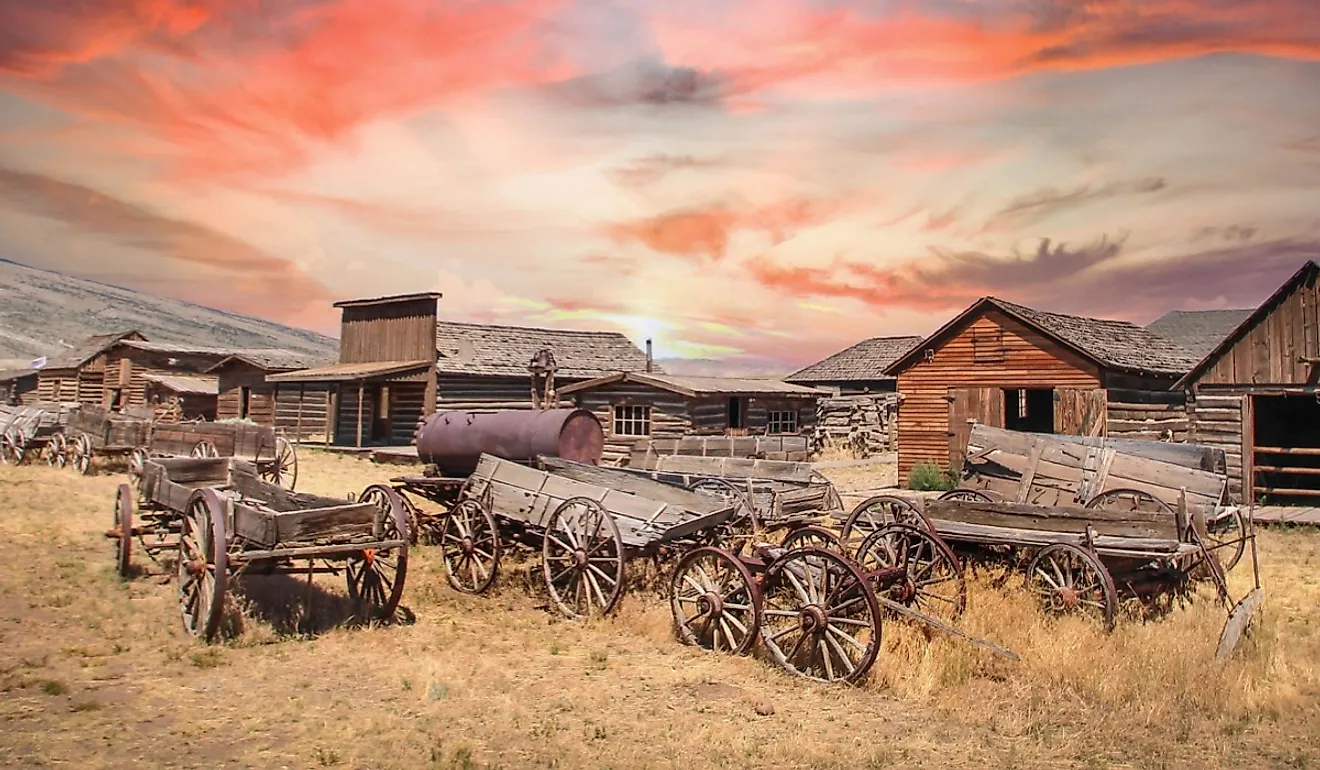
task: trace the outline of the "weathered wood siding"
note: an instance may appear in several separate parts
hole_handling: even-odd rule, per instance
[[[297,441],[328,441],[328,415],[330,410],[332,386],[320,383],[281,383],[276,386],[274,397],[274,426],[290,439]]]
[[[80,401],[77,385],[78,379],[78,370],[72,369],[44,369],[38,374],[37,400],[44,403],[54,403]],[[99,403],[99,394],[95,403]]]
[[[1071,388],[1092,389],[1100,387],[1100,372],[1096,366],[1035,331],[995,310],[991,310],[974,319],[937,348],[932,361],[920,359],[898,375],[898,389],[903,398],[898,414],[898,470],[900,481],[904,484],[913,467],[924,461],[932,461],[947,469],[950,464],[950,390],[962,388]],[[973,337],[992,337],[1002,331],[1002,355],[982,355],[983,362],[978,362]],[[1002,404],[997,412],[1002,418]]]
[[[767,433],[769,412],[795,412],[797,416],[797,434],[807,433],[816,425],[817,399],[794,399],[754,396],[743,398],[745,413],[743,422],[744,426],[739,432],[746,435],[763,435]],[[692,418],[692,434],[697,435],[727,435],[730,431],[728,415],[730,396],[707,396],[692,399],[689,410]]]
[[[435,361],[437,356],[436,345],[436,300],[428,299],[358,307],[345,307],[342,311],[339,362],[354,363],[388,361]]]
[[[232,361],[216,372],[219,388],[216,410],[216,420],[246,418],[261,425],[275,426],[275,384],[264,381],[268,371],[244,361]],[[244,387],[248,393],[248,408],[245,416],[242,411],[242,397]]]
[[[192,355],[139,350],[125,346],[116,346],[107,351],[105,358],[105,374],[103,382],[102,404],[109,404],[111,390],[121,389],[120,407],[144,405],[148,404],[146,374],[193,376],[201,375],[224,356],[218,354]]]
[[[1197,378],[1193,386],[1220,384],[1252,385],[1271,384],[1316,384],[1318,380],[1311,368],[1303,359],[1320,357],[1320,296],[1314,276],[1308,276],[1284,296],[1264,315],[1255,321],[1237,341],[1216,357],[1207,370]],[[1320,375],[1320,365],[1313,370]]]
[[[360,390],[356,384],[346,383],[339,387],[337,399],[338,404],[333,442],[340,446],[357,446],[359,439],[359,414],[361,418],[361,446],[406,445],[411,443],[416,425],[424,413],[427,383],[415,382],[390,382],[383,385],[388,388],[388,425],[382,426],[382,434],[373,439],[373,425],[379,424],[381,420],[377,413],[377,385],[368,385]],[[359,395],[361,395],[361,410],[359,413]]]
[[[438,411],[460,411],[489,412],[532,408],[530,374],[526,377],[479,376],[441,373],[438,378],[436,407]],[[571,400],[565,397],[560,399],[561,406],[571,406]],[[562,386],[576,380],[557,380],[555,385]]]
[[[1191,437],[1186,394],[1179,391],[1137,391],[1112,389],[1108,392],[1106,436],[1120,438],[1187,443]]]
[[[612,465],[620,464],[629,457],[634,444],[643,437],[615,435],[614,430],[613,409],[615,405],[651,406],[651,438],[678,438],[693,432],[693,419],[688,400],[681,395],[643,385],[631,383],[617,383],[572,394],[574,406],[594,412],[604,428],[605,442],[603,462]]]
[[[1189,427],[1189,442],[1224,450],[1226,456],[1230,498],[1242,501],[1243,481],[1243,456],[1244,434],[1243,426],[1244,398],[1241,394],[1230,392],[1198,392],[1188,396],[1187,407]]]

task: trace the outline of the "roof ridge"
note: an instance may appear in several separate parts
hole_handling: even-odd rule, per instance
[[[557,327],[514,325],[510,324],[486,323],[437,319],[437,326],[446,325],[457,326],[478,327],[492,329],[503,329],[523,331],[539,331],[604,336],[616,336],[627,339],[627,335],[621,332],[602,330],[572,329]]]

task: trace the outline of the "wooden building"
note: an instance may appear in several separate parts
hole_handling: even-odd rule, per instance
[[[38,370],[37,399],[45,403],[75,402],[99,406],[103,404],[107,351],[121,342],[132,341],[145,342],[147,338],[135,329],[121,332],[91,336],[72,349],[50,356]]]
[[[1313,506],[1320,495],[1320,271],[1316,262],[1308,262],[1230,332],[1174,386],[1187,392],[1191,442],[1222,448],[1228,456],[1231,494],[1238,500],[1281,504],[1306,503]]]
[[[1182,310],[1169,312],[1144,327],[1178,345],[1199,360],[1208,355],[1253,312],[1251,308],[1243,309],[1219,309],[1192,311]]]
[[[141,376],[144,383],[144,402],[154,408],[157,419],[164,421],[197,420],[216,420],[218,381],[214,376],[196,376],[155,373],[146,373]]]
[[[1187,424],[1182,394],[1170,391],[1176,380],[1195,365],[1195,358],[1177,345],[1133,323],[1044,312],[988,296],[973,304],[889,367],[887,373],[898,378],[898,452],[899,478],[905,480],[916,465],[929,460],[944,469],[961,469],[971,420],[994,427],[1033,432],[1186,440]]]
[[[335,306],[342,310],[340,357],[336,364],[266,375],[266,381],[276,385],[276,409],[286,415],[300,407],[305,411],[324,410],[327,442],[342,446],[406,445],[412,442],[417,421],[438,410],[490,411],[533,407],[531,362],[542,350],[549,350],[556,362],[556,383],[567,383],[597,377],[620,368],[645,368],[648,358],[621,334],[439,321],[437,317],[438,292],[338,302]]]
[[[266,376],[322,365],[327,362],[309,355],[279,350],[248,350],[231,354],[207,371],[216,378],[218,394],[216,409],[216,420],[243,419],[278,428],[290,439],[299,441],[323,439],[325,435],[326,404],[329,386],[315,385],[301,388],[294,386],[287,390],[282,409],[277,407],[276,392],[277,385],[266,381]]]
[[[723,436],[768,435],[795,435],[808,432],[815,423],[815,407],[823,391],[773,380],[708,377],[690,377],[644,372],[618,372],[558,388],[560,397],[571,398],[574,405],[595,412],[605,429],[607,461],[617,461],[628,455],[634,443],[643,438],[676,438],[688,435]]]
[[[783,380],[788,383],[831,390],[837,395],[850,395],[896,391],[897,379],[884,373],[887,368],[922,341],[921,336],[877,337],[864,340],[787,376]]]
[[[101,405],[105,408],[116,411],[133,406],[155,405],[172,394],[179,395],[168,385],[162,385],[161,377],[201,377],[217,363],[236,352],[230,349],[209,348],[176,343],[159,343],[135,339],[124,339],[106,349]],[[215,415],[216,388],[213,383],[205,385],[180,381],[174,384],[189,388],[190,411],[201,414]]]
[[[11,405],[22,406],[37,402],[38,374],[36,370],[28,368],[6,370],[0,371],[0,405]]]

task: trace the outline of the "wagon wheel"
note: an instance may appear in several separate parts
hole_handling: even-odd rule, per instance
[[[941,501],[960,501],[990,503],[995,502],[989,495],[979,490],[961,488],[948,491],[940,495],[937,499]]]
[[[18,451],[17,444],[17,440],[12,430],[0,434],[0,464],[7,465],[11,464],[16,465],[21,461],[21,456]]]
[[[765,646],[779,665],[803,677],[824,682],[856,682],[864,678],[877,657],[881,642],[880,606],[872,587],[859,569],[843,557],[820,548],[805,548],[785,553],[768,567],[762,583],[763,594],[761,636]]]
[[[1085,505],[1086,509],[1134,512],[1138,511],[1174,514],[1172,507],[1147,492],[1141,490],[1121,488],[1103,491],[1092,498]]]
[[[878,495],[864,501],[854,508],[845,521],[841,534],[841,539],[850,552],[855,552],[861,541],[871,533],[886,525],[894,523],[904,523],[932,532],[934,528],[922,513],[909,501],[893,495]]]
[[[1232,570],[1244,555],[1246,544],[1246,519],[1240,508],[1234,507],[1215,515],[1207,524],[1206,538],[1209,542],[1205,546],[1218,558],[1225,572]]]
[[[670,585],[670,602],[676,633],[681,642],[717,652],[747,653],[756,639],[761,621],[761,596],[756,583],[747,567],[733,554],[717,548],[704,547],[688,552],[676,565]]]
[[[735,515],[726,523],[726,528],[733,533],[730,549],[736,553],[741,545],[738,541],[759,531],[761,524],[759,515],[747,493],[723,478],[702,478],[687,484],[688,490],[717,497],[736,507]]]
[[[1027,569],[1027,585],[1037,596],[1044,610],[1052,614],[1062,614],[1078,612],[1089,615],[1101,621],[1106,631],[1112,631],[1115,623],[1116,592],[1110,573],[1094,555],[1072,544],[1056,543],[1045,547],[1034,556]]]
[[[781,547],[787,550],[793,550],[806,547],[816,547],[840,553],[844,552],[841,540],[835,533],[823,527],[814,525],[809,525],[794,529],[782,540]]]
[[[68,450],[67,441],[65,436],[62,432],[52,435],[45,449],[45,458],[48,465],[52,467],[62,467],[66,465],[68,459],[67,454]]]
[[[209,439],[202,439],[195,444],[191,451],[191,457],[196,458],[215,458],[219,457],[219,452],[215,445]]]
[[[403,541],[399,546],[363,549],[359,557],[349,561],[346,569],[347,589],[354,608],[354,619],[361,623],[389,620],[394,616],[403,593],[408,555],[408,525],[405,508],[398,493],[389,487],[379,486],[387,504],[377,502],[372,536],[378,541]],[[364,496],[373,490],[369,487]]]
[[[501,552],[496,521],[489,509],[478,500],[469,498],[458,503],[443,517],[440,542],[448,582],[457,591],[473,594],[484,593],[492,586],[497,576]]]
[[[623,580],[623,544],[617,525],[597,501],[583,497],[574,497],[567,500],[556,509],[550,518],[542,543],[542,556],[544,577],[553,601],[563,613],[574,619],[596,614],[607,615],[616,604],[622,592]]]
[[[291,491],[295,489],[297,477],[298,463],[296,452],[292,444],[282,436],[276,436],[274,455],[273,459],[261,463],[259,473],[261,478],[269,482],[283,487]]]
[[[923,530],[904,524],[890,524],[872,533],[863,541],[856,558],[858,565],[874,582],[877,591],[890,600],[942,620],[951,621],[960,616],[966,608],[967,588],[961,562],[942,539]]]
[[[224,505],[215,490],[207,488],[195,492],[190,499],[181,523],[180,551],[177,569],[180,603],[185,630],[195,636],[210,642],[218,632],[223,615],[224,600],[228,577],[228,564],[224,518]]]
[[[129,458],[128,467],[128,474],[133,481],[135,486],[140,487],[146,464],[148,458],[147,451],[140,447],[133,450]]]
[[[74,468],[81,474],[86,475],[90,474],[93,456],[93,449],[90,438],[84,433],[79,433],[74,440],[72,448],[72,459]]]
[[[116,572],[122,578],[130,577],[131,545],[133,530],[133,490],[128,484],[120,484],[117,490],[116,495],[114,514],[114,531],[118,535],[116,545]]]

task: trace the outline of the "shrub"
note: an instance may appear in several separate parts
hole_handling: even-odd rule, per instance
[[[957,484],[954,478],[939,468],[934,462],[926,461],[915,466],[909,474],[908,485],[909,489],[916,491],[946,491],[956,488]]]

